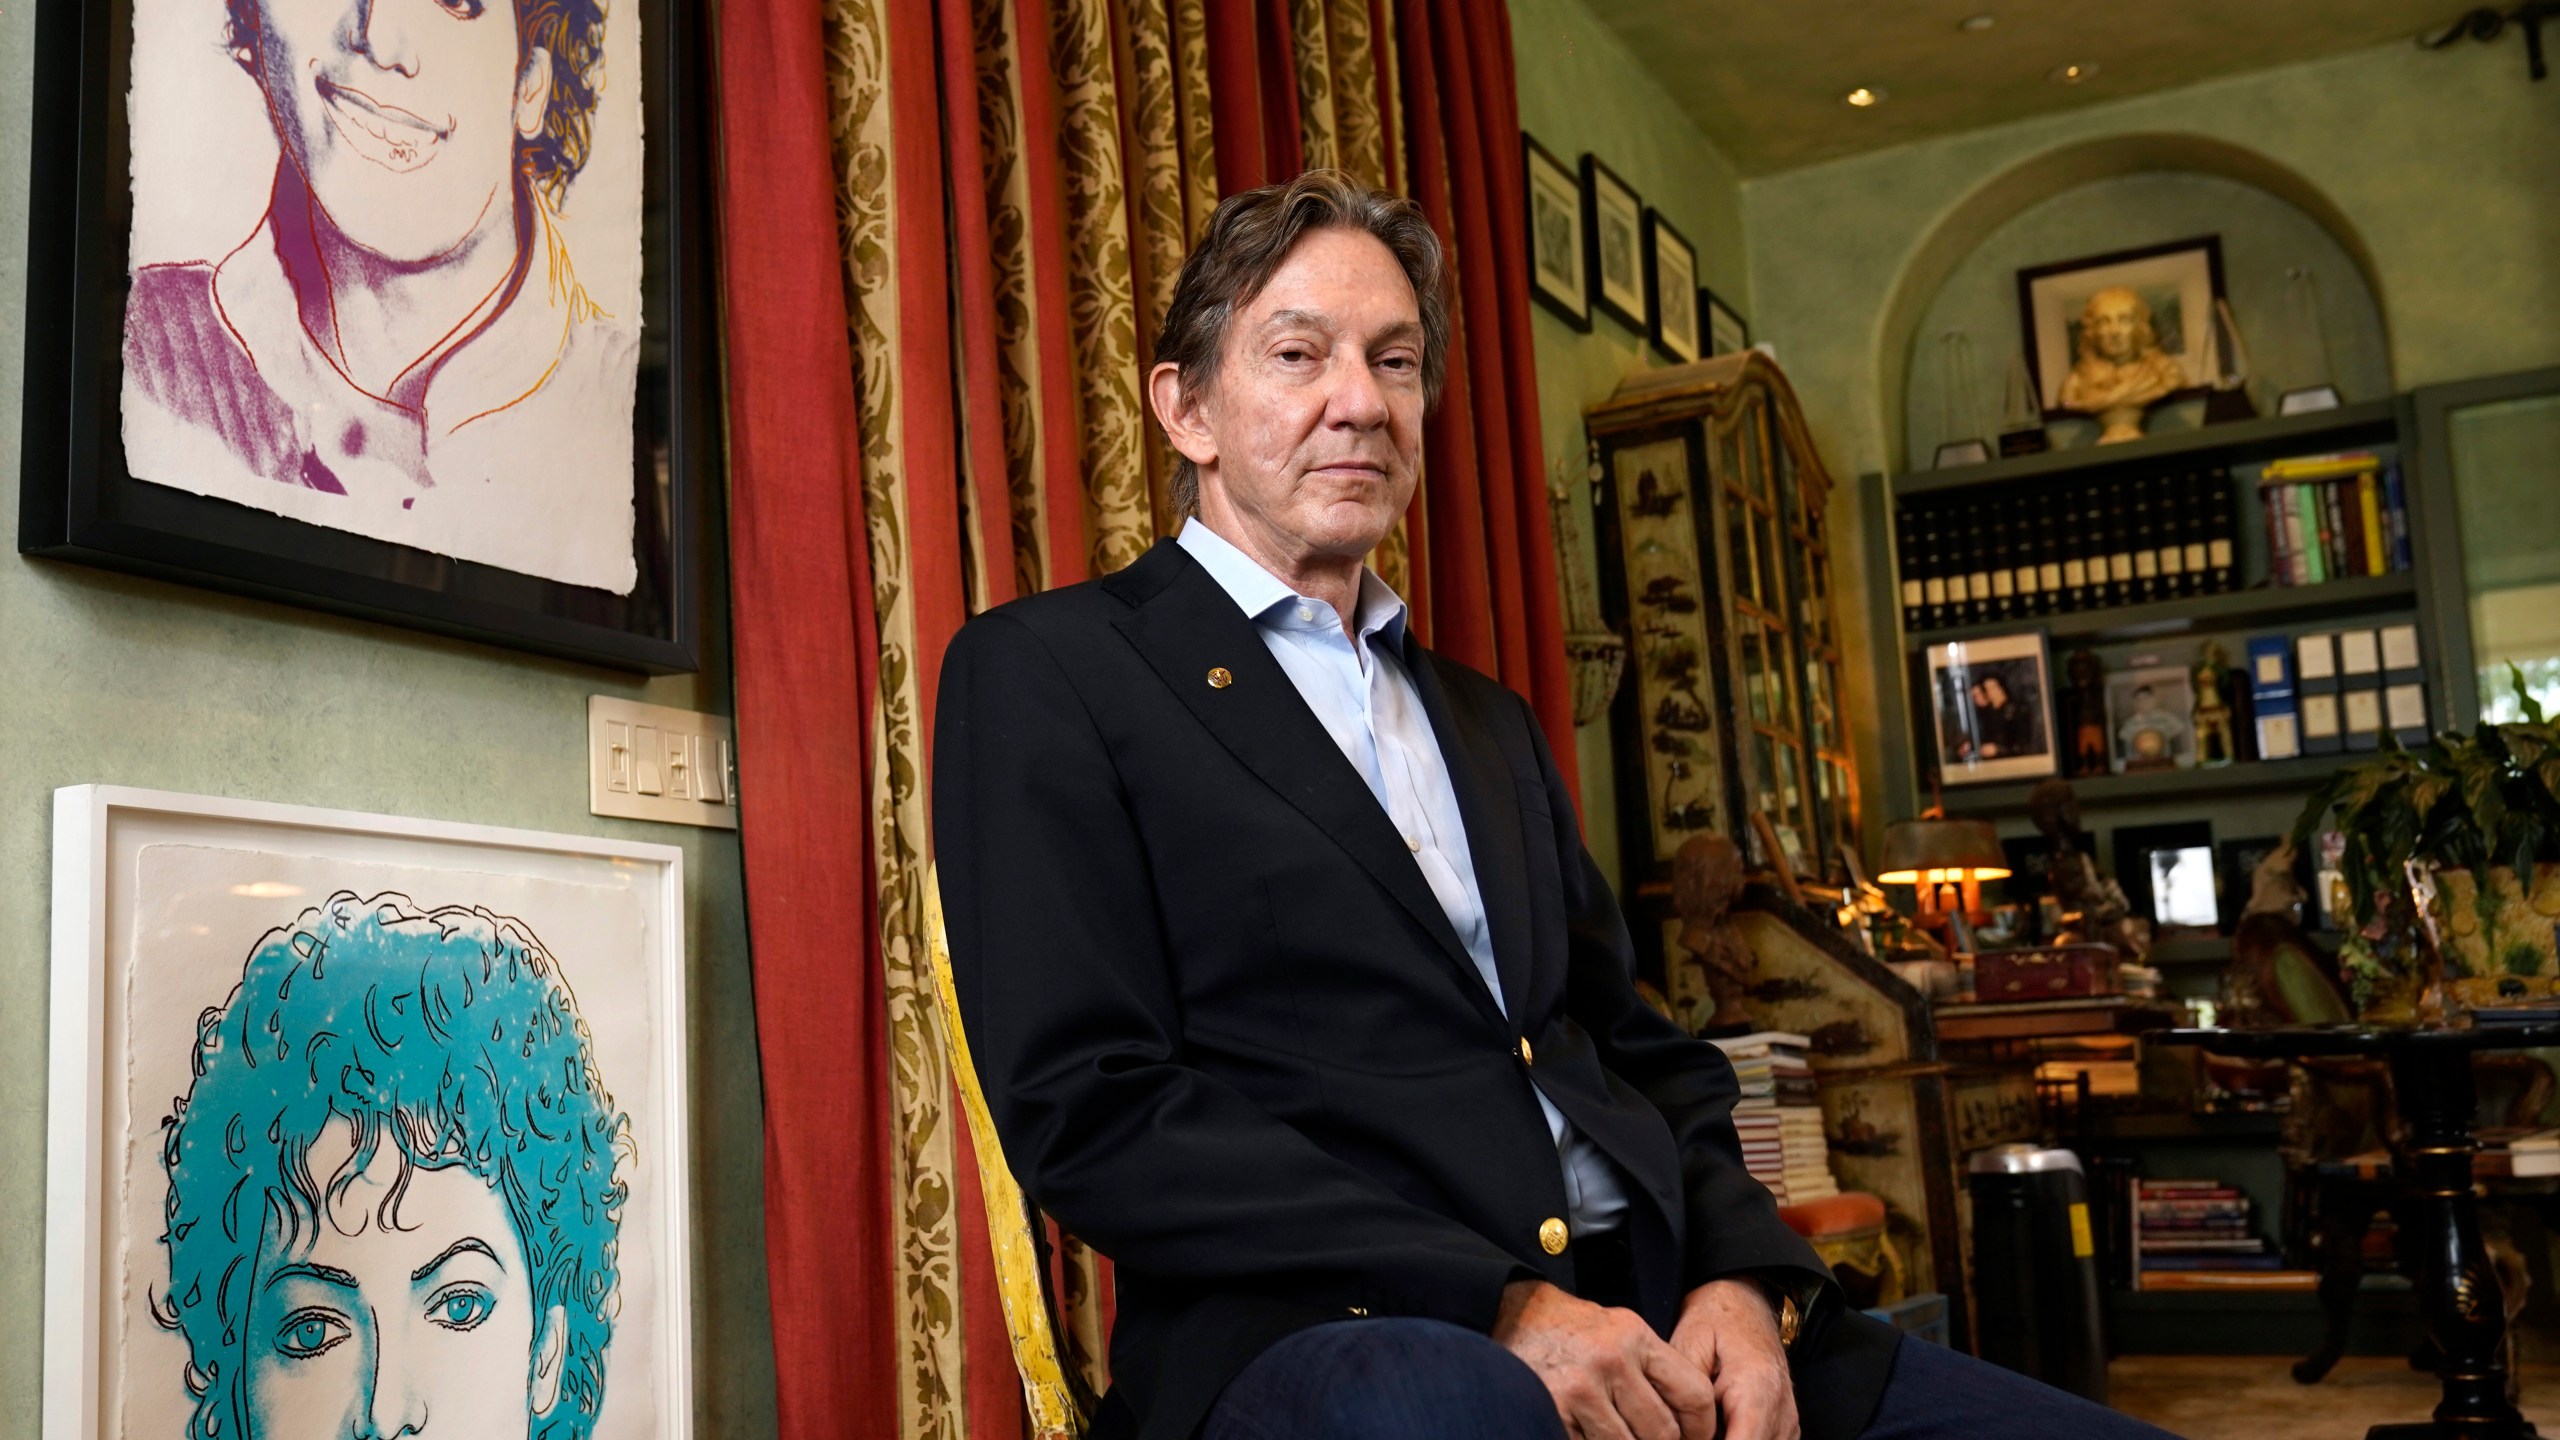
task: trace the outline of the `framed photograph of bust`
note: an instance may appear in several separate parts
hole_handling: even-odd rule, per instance
[[[2022,269],[2017,273],[2025,351],[2044,413],[2091,417],[2102,424],[2101,443],[2139,437],[2143,411],[2153,404],[2204,390],[2217,374],[2214,316],[2216,303],[2224,298],[2224,273],[2218,236],[2205,236]]]
[[[2043,777],[2057,772],[2047,640],[2039,631],[1930,645],[1926,660],[1938,767],[1947,785]]]
[[[38,15],[30,273],[60,278],[31,292],[19,549],[609,665],[661,672],[695,668],[695,534],[718,455],[701,62],[697,8],[656,0],[516,0],[387,10],[358,0],[41,0]]]

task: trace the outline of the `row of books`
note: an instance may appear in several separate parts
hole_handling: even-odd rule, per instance
[[[2282,1258],[2257,1231],[2251,1200],[2239,1189],[2212,1178],[2141,1179],[2135,1186],[2134,1227],[2134,1266],[2136,1287],[2144,1289],[2245,1287],[2258,1277],[2284,1274]],[[2290,1280],[2274,1288],[2296,1288]]]
[[[2268,538],[2271,581],[2278,585],[2297,586],[2411,570],[2412,554],[2404,484],[2399,464],[2360,450],[2276,460],[2264,466],[2258,485]]]
[[[1760,1032],[1714,1041],[1732,1061],[1741,1090],[1733,1116],[1747,1172],[1768,1187],[1780,1204],[1799,1204],[1836,1195],[1809,1056],[1810,1037],[1788,1032]]]
[[[1905,628],[1916,631],[2216,593],[2238,588],[2236,499],[2228,468],[2044,482],[1991,494],[1907,498],[1896,509],[1897,568]]]

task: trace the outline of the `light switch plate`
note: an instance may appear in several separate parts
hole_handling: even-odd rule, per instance
[[[595,815],[730,829],[738,827],[732,723],[729,718],[645,704],[608,696],[590,696],[590,809]]]

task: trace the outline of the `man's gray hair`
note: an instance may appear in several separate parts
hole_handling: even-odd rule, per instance
[[[1375,236],[1394,255],[1415,290],[1423,334],[1422,373],[1426,406],[1437,401],[1445,376],[1450,325],[1445,290],[1445,263],[1439,239],[1419,207],[1409,199],[1367,186],[1338,169],[1315,169],[1284,184],[1264,186],[1228,197],[1216,208],[1202,242],[1187,257],[1155,347],[1154,364],[1174,363],[1185,396],[1198,394],[1215,380],[1228,325],[1236,309],[1258,296],[1306,233],[1327,229],[1348,229]],[[1197,513],[1198,468],[1182,458],[1173,476],[1171,498],[1178,517]]]

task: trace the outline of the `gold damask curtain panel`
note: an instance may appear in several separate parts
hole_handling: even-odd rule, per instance
[[[1018,1437],[1023,1413],[985,1244],[976,1182],[933,1015],[922,934],[934,685],[947,642],[971,612],[1124,565],[1173,528],[1165,499],[1172,458],[1141,407],[1146,353],[1184,259],[1221,194],[1326,162],[1387,186],[1402,186],[1392,0],[726,0],[722,8],[724,278],[729,349],[733,597],[745,856],[766,1112],[766,1224],[780,1410],[785,1436]],[[1102,1266],[1067,1247],[1089,1370],[1098,1384],[1109,1290]],[[1401,547],[1381,564],[1404,585]]]

